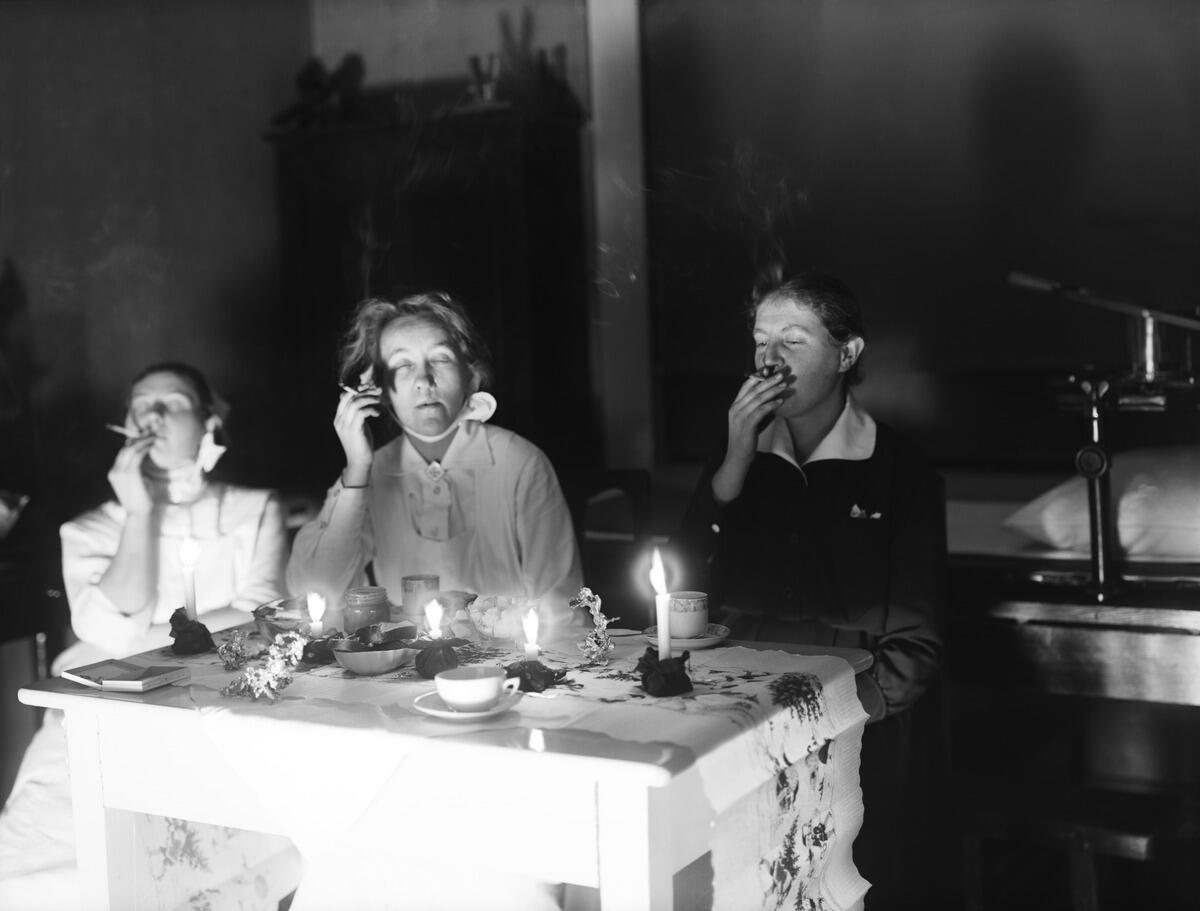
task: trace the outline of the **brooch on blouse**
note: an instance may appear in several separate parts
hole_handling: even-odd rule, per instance
[[[430,481],[436,482],[441,480],[445,473],[445,468],[436,460],[429,463],[425,468],[425,472]]]

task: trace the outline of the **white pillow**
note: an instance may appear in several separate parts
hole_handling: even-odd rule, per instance
[[[1187,562],[1200,561],[1200,445],[1126,451],[1112,456],[1111,489],[1121,550],[1128,556],[1178,560]],[[1006,527],[1033,540],[1061,550],[1090,554],[1087,482],[1078,475],[1062,483],[1018,510],[1003,522]]]

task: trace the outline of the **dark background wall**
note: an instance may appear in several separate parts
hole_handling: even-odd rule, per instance
[[[941,463],[1059,463],[1078,439],[1078,423],[1049,405],[1048,377],[1089,363],[1117,367],[1126,361],[1126,327],[1118,317],[1008,288],[1005,273],[1018,268],[1089,286],[1097,293],[1183,311],[1195,305],[1200,234],[1200,8],[1179,0],[1081,0],[1059,3],[910,0],[902,3],[681,0],[646,0],[643,51],[660,464],[699,459],[711,441],[748,351],[739,315],[765,227],[784,243],[792,265],[819,267],[847,278],[862,297],[872,332],[863,397],[876,412],[914,434]],[[299,455],[277,405],[295,365],[276,329],[303,317],[280,294],[275,166],[262,132],[270,115],[294,99],[293,76],[313,49],[312,11],[335,23],[379,12],[352,4],[83,2],[0,3],[0,412],[5,486],[42,491],[62,516],[104,494],[103,472],[118,441],[100,425],[117,417],[130,373],[153,358],[178,356],[205,364],[234,404],[232,466],[246,480],[273,483]],[[496,12],[476,3],[437,7],[474,17],[492,35]],[[577,48],[578,9],[552,38]],[[391,2],[393,17],[411,7]]]
[[[309,16],[305,5],[283,0],[162,4],[148,0],[98,3],[56,1],[0,3],[0,331],[3,486],[37,492],[42,505],[60,517],[104,495],[103,476],[120,440],[101,425],[121,419],[124,391],[134,371],[153,360],[178,357],[208,368],[219,390],[237,406],[230,426],[247,475],[264,480],[289,451],[270,415],[281,381],[273,329],[290,316],[278,300],[277,225],[272,154],[261,136],[269,117],[293,97],[292,79],[309,52]]]
[[[1010,288],[1004,278],[1013,268],[1087,286],[1096,294],[1187,313],[1200,300],[1200,6],[1177,0],[1077,0],[1057,3],[926,0],[879,2],[647,0],[643,8],[645,93],[653,241],[655,346],[660,385],[659,448],[669,459],[693,457],[719,429],[728,403],[750,348],[738,311],[752,280],[751,242],[769,224],[785,245],[791,264],[839,274],[859,293],[871,333],[862,395],[876,413],[909,431],[942,463],[1059,464],[1078,440],[1079,421],[1054,410],[1047,393],[1050,376],[1086,365],[1126,365],[1126,328],[1122,317]],[[1127,444],[1154,436],[1155,425],[1135,422],[1124,429]]]

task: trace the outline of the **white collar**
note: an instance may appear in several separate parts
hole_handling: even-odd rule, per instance
[[[870,458],[874,452],[876,440],[876,425],[872,417],[859,406],[851,394],[847,394],[845,405],[835,424],[815,448],[803,464],[832,459],[859,461]],[[784,418],[778,416],[760,433],[757,444],[757,451],[776,455],[798,467],[802,467],[796,460],[792,439]]]
[[[485,425],[472,419],[460,425],[440,463],[442,469],[486,467],[493,464],[494,460]],[[401,475],[411,473],[426,473],[430,465],[403,434],[396,442],[396,454],[390,459],[386,469],[388,474]]]

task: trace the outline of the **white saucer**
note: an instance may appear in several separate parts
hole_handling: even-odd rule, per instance
[[[414,709],[429,716],[454,721],[474,721],[489,718],[507,711],[515,706],[522,696],[521,692],[508,693],[501,696],[500,700],[493,707],[479,711],[459,711],[448,706],[436,691],[431,691],[413,700]]]
[[[609,627],[606,631],[611,638],[619,638],[636,636],[642,634],[641,631],[632,629],[622,628],[613,628]]]
[[[711,648],[725,641],[730,636],[730,630],[725,625],[710,623],[707,628],[706,635],[694,638],[671,638],[671,650],[697,650]],[[657,625],[646,628],[642,637],[651,644],[657,644]]]

